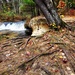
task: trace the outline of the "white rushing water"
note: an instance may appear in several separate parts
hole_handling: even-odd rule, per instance
[[[22,31],[26,30],[24,26],[25,22],[26,21],[21,21],[17,22],[6,22],[0,23],[0,32],[1,30],[5,30],[16,31]]]

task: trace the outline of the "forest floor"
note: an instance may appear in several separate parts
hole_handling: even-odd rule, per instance
[[[69,30],[65,28],[58,31],[55,31],[51,29],[50,31],[46,33],[41,37],[30,37],[32,36],[27,37],[23,37],[19,36],[13,32],[11,33],[7,31],[5,32],[0,32],[0,75],[75,75],[75,31],[73,31]],[[75,19],[73,18],[68,17],[67,16],[68,20],[63,20],[67,23],[73,26],[75,26],[75,21],[74,21]],[[66,19],[66,18],[67,17],[63,18]]]

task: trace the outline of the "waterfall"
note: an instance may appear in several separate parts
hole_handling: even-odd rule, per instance
[[[0,31],[4,30],[17,31],[25,31],[27,29],[24,27],[25,21],[20,21],[18,22],[6,22],[0,23]]]
[[[21,21],[17,22],[6,22],[0,23],[0,32],[5,31],[10,31],[17,32],[19,35],[24,36],[30,36],[32,33],[32,29],[28,27],[25,28],[24,24],[25,26],[25,21]]]

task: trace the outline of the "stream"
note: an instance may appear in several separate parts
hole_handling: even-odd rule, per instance
[[[31,30],[30,28],[25,28],[24,24],[25,26],[25,21],[20,21],[18,22],[4,22],[0,23],[0,32],[2,32],[6,31],[18,33],[20,35],[27,36],[25,35],[30,35],[32,31]]]
[[[24,26],[25,22],[26,21],[20,21],[18,22],[6,22],[0,23],[0,31],[4,30],[17,31],[21,31],[26,30]]]

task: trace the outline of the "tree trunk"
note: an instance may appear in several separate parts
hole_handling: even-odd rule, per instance
[[[4,10],[3,9],[3,1],[0,1],[0,11]]]
[[[36,16],[39,16],[40,15],[40,11],[37,5],[36,6],[35,10],[36,8]]]
[[[34,0],[34,1],[38,6],[46,18],[48,22],[49,26],[51,24],[56,24],[58,26],[63,27],[65,26],[61,24],[64,23],[60,18],[57,12],[57,8],[56,10],[53,0]]]
[[[16,13],[19,14],[19,0],[16,0],[15,3]]]
[[[49,24],[55,23],[55,21],[52,16],[49,12],[47,8],[43,2],[42,0],[34,0],[34,1],[38,6],[46,18]]]
[[[44,0],[45,3],[47,8],[48,8],[49,12],[53,15],[52,16],[54,19],[57,25],[61,25],[61,20],[58,14],[57,13],[57,9],[53,6],[56,6],[52,4],[55,3],[50,1],[51,0]]]
[[[15,2],[16,1],[12,0],[13,9],[16,14]]]

